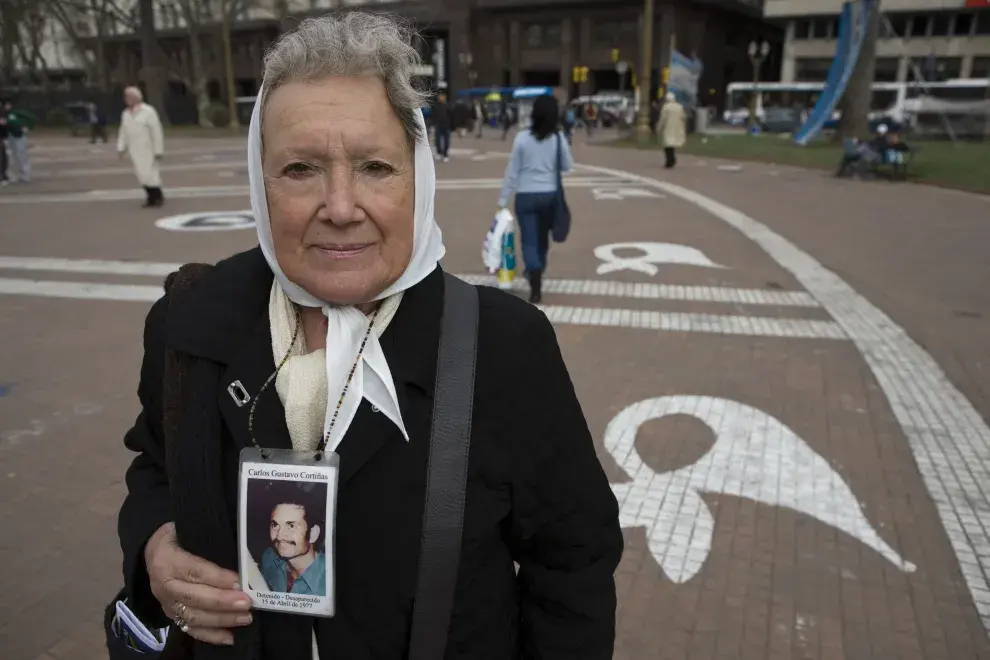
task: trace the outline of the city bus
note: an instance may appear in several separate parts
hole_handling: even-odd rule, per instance
[[[990,78],[974,78],[931,82],[874,82],[871,106],[875,116],[888,116],[900,123],[907,120],[906,114],[910,112],[911,100],[926,96],[949,102],[978,101],[990,98]],[[727,85],[726,105],[722,120],[731,125],[745,125],[749,116],[749,105],[752,94],[756,92],[756,116],[762,120],[768,107],[801,108],[810,111],[825,86],[824,82],[793,82],[789,83],[773,82],[738,82]],[[826,124],[826,129],[839,119],[840,114],[837,110]]]

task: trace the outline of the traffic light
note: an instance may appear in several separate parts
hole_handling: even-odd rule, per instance
[[[612,62],[615,63],[619,62],[620,56],[620,50],[617,48],[613,48],[611,51]]]
[[[572,69],[572,81],[575,83],[579,83],[586,82],[588,78],[588,72],[589,70],[587,66],[573,66]]]

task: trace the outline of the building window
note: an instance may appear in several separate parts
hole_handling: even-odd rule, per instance
[[[833,40],[838,39],[839,31],[839,18],[838,17],[831,19],[828,23],[828,31],[827,38]]]
[[[977,19],[975,31],[975,34],[980,35],[990,35],[990,11],[982,11],[977,14]]]
[[[960,57],[939,57],[930,56],[926,57],[912,58],[912,70],[910,78],[914,78],[913,66],[917,64],[918,70],[926,81],[938,82],[960,77],[962,62]]]
[[[950,33],[951,15],[947,13],[939,13],[932,16],[931,25],[931,36],[948,36]]]
[[[806,40],[811,38],[811,21],[806,19],[795,20],[794,39],[797,40]]]
[[[968,36],[972,28],[974,18],[972,14],[958,14],[955,20],[954,35],[959,36]]]
[[[876,58],[875,73],[874,79],[878,82],[896,82],[898,70],[898,58],[894,57],[888,58]]]
[[[797,58],[795,64],[795,68],[796,80],[804,82],[821,82],[826,80],[832,60],[827,58]]]
[[[882,24],[881,29],[881,35],[887,38],[902,38],[908,36],[908,22],[909,18],[903,15],[894,15],[889,17],[890,25]],[[891,35],[891,29],[893,33]]]
[[[990,78],[990,57],[986,56],[979,57],[974,57],[972,66],[971,75],[972,78]]]
[[[594,23],[592,27],[592,40],[595,45],[616,47],[638,43],[638,30],[636,21],[605,21]]]
[[[561,42],[561,29],[559,23],[532,23],[524,25],[523,30],[524,48],[549,48],[558,47]]]
[[[927,35],[928,19],[928,15],[914,15],[911,22],[910,37],[924,37]]]

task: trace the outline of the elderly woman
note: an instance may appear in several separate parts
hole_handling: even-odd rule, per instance
[[[435,187],[433,163],[422,115],[423,95],[410,85],[417,58],[409,33],[385,16],[352,12],[305,21],[277,42],[265,57],[264,80],[250,128],[248,163],[260,247],[224,260],[194,279],[173,280],[168,293],[152,307],[146,322],[139,396],[143,409],[124,443],[137,454],[126,476],[128,491],[119,519],[128,606],[149,626],[173,623],[168,645],[188,657],[286,660],[439,658],[612,658],[616,604],[613,574],[623,550],[618,511],[550,324],[541,311],[495,289],[460,286],[477,295],[477,325],[473,404],[458,412],[470,420],[463,524],[455,536],[460,561],[449,567],[452,605],[432,641],[417,640],[417,610],[432,605],[416,596],[433,585],[421,569],[436,549],[421,547],[426,493],[457,491],[457,483],[432,483],[435,395],[449,390],[450,363],[438,357],[447,328],[445,297],[453,291],[439,265],[445,249],[433,215]],[[320,532],[301,504],[272,509],[272,541],[309,566],[324,551],[334,572],[335,612],[328,619],[258,610],[238,579],[238,453],[252,445],[310,455],[324,444],[340,458],[334,542],[316,548]],[[320,586],[286,568],[281,580],[319,590]],[[282,536],[276,525],[294,525],[294,536]]]
[[[117,146],[119,156],[128,155],[139,183],[144,188],[146,195],[145,207],[158,207],[163,205],[164,197],[161,188],[160,164],[164,150],[163,129],[157,112],[154,107],[144,102],[140,89],[136,87],[127,87],[124,91],[125,108],[122,113]]]

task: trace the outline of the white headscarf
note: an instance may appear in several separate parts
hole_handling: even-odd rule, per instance
[[[326,342],[326,406],[322,430],[326,432],[369,324],[369,318],[355,307],[334,305],[317,298],[288,279],[279,265],[275,254],[262,166],[261,113],[265,89],[263,84],[253,109],[248,138],[248,168],[252,207],[261,248],[280,288],[289,299],[300,306],[321,308],[328,319],[328,332]],[[433,272],[445,253],[441,232],[434,219],[435,173],[433,159],[422,114],[416,111],[415,116],[420,129],[414,152],[415,201],[414,206],[414,237],[410,262],[398,280],[375,297],[375,302],[393,298],[393,309],[380,312],[394,314],[394,307],[402,292],[420,282]],[[376,332],[371,332],[362,355],[362,364],[357,368],[331,433],[327,448],[334,451],[352,422],[362,399],[366,399],[395,423],[407,441],[409,437],[402,420],[392,376]],[[275,355],[277,362],[282,355]]]

